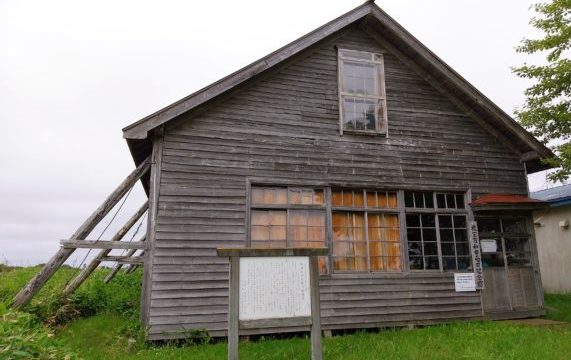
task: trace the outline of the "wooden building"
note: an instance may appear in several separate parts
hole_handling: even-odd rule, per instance
[[[142,298],[142,321],[148,326],[149,340],[181,337],[190,329],[206,329],[213,336],[226,336],[228,313],[228,259],[217,256],[217,247],[329,247],[329,255],[320,259],[321,324],[324,330],[387,327],[438,323],[461,319],[529,317],[542,314],[542,291],[530,213],[538,204],[528,200],[527,174],[545,169],[539,158],[553,156],[549,150],[372,2],[367,2],[252,64],[122,130],[138,167],[151,155],[151,171],[143,180],[149,195],[149,218]],[[454,273],[474,271],[467,226],[474,219],[480,226],[480,237],[487,242],[482,257],[486,289],[470,292],[455,292]],[[299,331],[305,328],[248,329],[245,334]]]

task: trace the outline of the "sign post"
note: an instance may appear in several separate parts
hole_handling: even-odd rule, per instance
[[[476,221],[469,221],[469,234],[471,249],[472,258],[473,264],[473,268],[475,279],[475,287],[480,290],[484,289],[484,279],[482,263],[482,258],[480,244],[478,228]]]
[[[239,333],[241,329],[275,328],[289,326],[309,327],[311,332],[312,354],[311,359],[322,360],[320,312],[318,256],[327,254],[328,248],[266,248],[262,249],[242,248],[218,248],[218,256],[230,257],[229,310],[228,341],[228,360],[238,360]]]

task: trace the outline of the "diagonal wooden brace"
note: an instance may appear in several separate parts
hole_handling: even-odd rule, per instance
[[[63,291],[64,295],[68,295],[74,292],[98,266],[101,261],[100,259],[107,256],[113,249],[103,249],[80,273],[80,274],[67,284]],[[148,199],[141,207],[112,238],[111,241],[120,241],[135,224],[144,214],[148,210]]]
[[[150,156],[137,167],[91,215],[76,231],[69,240],[85,239],[96,226],[109,212],[118,202],[150,168]],[[28,283],[14,298],[11,306],[14,308],[19,308],[27,304],[33,297],[45,284],[69,257],[76,249],[61,248]]]
[[[119,263],[115,265],[115,266],[107,275],[104,279],[104,283],[109,283],[116,275],[120,270],[122,268],[123,264]],[[136,253],[137,249],[132,249],[127,252],[125,256],[127,257],[131,257],[132,256]],[[144,243],[146,240],[146,235],[139,240],[140,243]]]

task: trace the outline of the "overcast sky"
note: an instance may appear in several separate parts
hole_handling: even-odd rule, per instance
[[[0,0],[0,122],[3,134],[0,144],[0,261],[12,264],[33,264],[46,261],[57,249],[59,240],[68,237],[134,167],[121,131],[123,127],[191,93],[244,66],[361,4],[362,0],[216,1],[60,1]],[[487,0],[469,1],[447,0],[378,0],[377,4],[508,113],[523,103],[523,91],[528,84],[512,75],[509,68],[522,63],[526,58],[513,49],[523,37],[535,34],[528,24],[530,0]],[[146,199],[140,187],[136,187],[116,221],[102,237],[109,240],[114,229]],[[539,174],[531,179],[532,190],[545,187],[545,175]],[[71,264],[78,264],[85,253],[78,251],[71,259]],[[98,238],[99,228],[90,238]]]

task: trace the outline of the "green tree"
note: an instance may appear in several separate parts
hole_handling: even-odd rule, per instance
[[[546,3],[539,3],[532,6],[536,14],[530,21],[531,25],[542,32],[542,39],[524,39],[517,49],[518,52],[530,54],[546,54],[546,65],[525,65],[512,69],[518,77],[534,80],[534,84],[525,91],[526,99],[524,106],[516,111],[519,122],[553,150],[557,157],[543,160],[558,169],[549,175],[550,179],[554,181],[561,181],[567,179],[571,174],[571,62],[570,58],[571,38],[571,0],[552,0]]]

